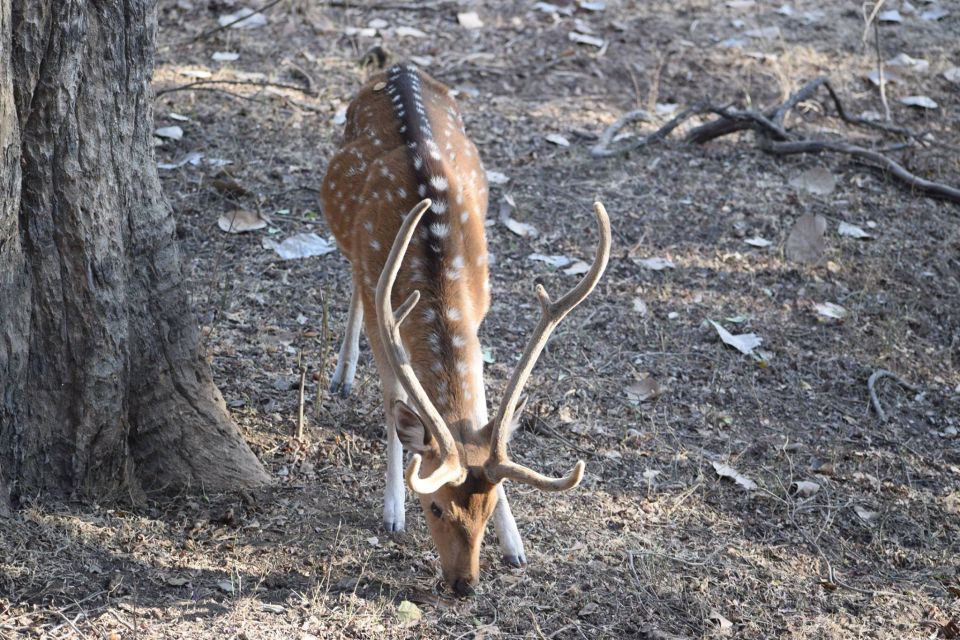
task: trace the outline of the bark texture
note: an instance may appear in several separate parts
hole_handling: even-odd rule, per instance
[[[87,497],[139,497],[144,490],[228,489],[264,483],[268,477],[230,419],[198,348],[198,333],[184,290],[173,216],[161,194],[152,145],[153,120],[149,82],[154,48],[155,18],[150,0],[36,0],[11,3],[0,0],[0,150],[0,188],[4,197],[0,217],[0,478],[15,495],[42,493]]]

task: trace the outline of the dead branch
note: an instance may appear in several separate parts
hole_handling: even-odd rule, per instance
[[[610,145],[617,133],[630,123],[638,121],[649,121],[650,116],[646,110],[637,110],[627,113],[611,125],[602,133],[598,142],[591,150],[591,154],[595,157],[610,157],[665,140],[670,133],[691,116],[703,112],[704,106],[698,104],[683,111],[669,121],[656,131],[646,136],[636,139],[625,145],[611,149]]]
[[[883,153],[919,144],[935,143],[922,133],[887,123],[876,122],[850,115],[826,75],[810,81],[792,94],[781,104],[762,111],[742,110],[699,103],[683,111],[655,132],[617,148],[611,148],[610,144],[617,133],[629,123],[647,118],[646,112],[639,110],[626,114],[605,130],[591,152],[594,157],[609,157],[662,141],[683,122],[695,114],[714,113],[720,118],[691,129],[684,138],[685,143],[699,144],[740,131],[753,130],[759,133],[758,147],[771,155],[783,156],[804,153],[814,154],[828,152],[846,154],[882,170],[890,175],[899,183],[929,196],[960,204],[960,189],[952,186],[919,177]],[[813,96],[820,87],[826,88],[840,118],[848,124],[866,127],[907,138],[911,143],[880,150],[872,149],[852,144],[844,140],[810,140],[788,130],[783,123],[788,111]]]
[[[219,84],[249,86],[261,88],[269,87],[280,88],[300,92],[310,96],[316,96],[316,92],[311,89],[288,83],[270,81],[248,80],[207,79],[193,82],[178,86],[161,89],[155,92],[154,97],[169,93],[187,90],[193,90],[198,87],[203,87],[207,85]]]
[[[868,388],[872,405],[880,421],[885,423],[887,416],[878,398],[875,387],[878,380],[885,377],[891,378],[901,386],[916,393],[921,392],[918,387],[907,382],[897,375],[887,370],[879,369],[872,373],[868,380]]]
[[[877,151],[842,142],[815,140],[803,140],[787,142],[770,142],[760,145],[763,150],[774,155],[791,155],[803,153],[817,154],[827,151],[846,154],[865,161],[887,172],[896,180],[929,196],[960,204],[960,189],[941,183],[927,180],[912,173],[897,162]]]

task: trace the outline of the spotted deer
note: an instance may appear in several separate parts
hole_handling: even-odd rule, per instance
[[[505,562],[518,567],[526,563],[524,548],[502,484],[508,478],[549,492],[575,488],[585,471],[582,460],[564,477],[550,478],[511,460],[506,448],[521,408],[521,391],[549,336],[560,320],[593,290],[607,265],[610,248],[609,220],[601,203],[594,206],[601,237],[595,261],[580,283],[556,302],[540,287],[536,288],[542,315],[511,378],[494,420],[488,420],[479,329],[490,303],[485,224],[488,185],[477,149],[467,136],[456,104],[447,88],[410,64],[398,64],[371,77],[348,108],[343,144],[331,160],[322,187],[323,210],[340,248],[351,264],[353,288],[343,341],[330,389],[348,396],[356,371],[361,323],[370,344],[380,377],[387,424],[387,464],[383,519],[388,532],[405,529],[404,480],[418,497],[438,552],[444,581],[460,596],[471,594],[478,578],[481,540],[491,514]],[[403,448],[414,454],[404,474],[402,466]]]

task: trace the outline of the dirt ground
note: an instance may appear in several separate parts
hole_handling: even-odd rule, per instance
[[[852,113],[883,110],[876,90],[865,78],[876,62],[858,2],[780,2],[607,1],[603,10],[544,11],[527,2],[344,3],[285,0],[265,10],[265,27],[216,31],[217,18],[243,6],[228,0],[161,0],[159,8],[156,126],[181,126],[183,139],[157,141],[161,164],[204,157],[160,173],[178,223],[205,346],[223,396],[276,483],[252,495],[161,498],[142,508],[37,504],[0,533],[0,637],[191,638],[780,638],[960,638],[960,207],[915,194],[843,155],[775,158],[756,150],[751,133],[692,147],[671,141],[612,159],[595,159],[588,151],[603,128],[631,109],[649,109],[648,132],[697,100],[759,108],[774,105],[812,77],[828,73]],[[524,570],[501,566],[491,527],[482,556],[482,585],[471,600],[447,600],[437,586],[438,564],[420,509],[408,499],[408,532],[391,536],[380,529],[385,437],[376,374],[364,345],[355,393],[347,400],[324,395],[318,421],[313,418],[317,381],[332,372],[349,293],[348,266],[340,254],[284,261],[262,243],[309,231],[328,237],[315,194],[342,130],[337,117],[365,77],[356,60],[376,43],[398,59],[410,57],[457,91],[465,120],[487,166],[510,180],[491,186],[492,309],[480,333],[493,361],[486,366],[488,397],[494,406],[537,314],[533,283],[559,292],[576,278],[528,257],[534,253],[591,260],[595,239],[590,203],[603,200],[614,222],[614,255],[599,289],[558,330],[529,387],[531,406],[511,449],[516,457],[556,474],[584,458],[588,474],[578,490],[554,496],[515,486],[509,489],[530,562]],[[960,88],[942,74],[960,63],[960,9],[936,21],[919,17],[934,5],[919,1],[881,29],[883,59],[902,53],[930,62],[925,72],[898,71],[887,95],[894,123],[929,132],[938,143],[890,153],[920,176],[960,186]],[[786,124],[815,137],[845,136],[867,146],[891,147],[904,140],[843,124],[821,94],[790,114]],[[826,255],[817,267],[786,260],[784,240],[804,212],[827,218]],[[218,217],[237,208],[270,217],[266,229],[234,235],[219,230]],[[722,343],[708,320],[764,339],[758,353],[748,357]],[[836,177],[836,189],[821,196],[794,185],[797,175],[817,166]],[[518,237],[496,220],[506,195],[516,202],[510,215],[539,229],[537,237]],[[915,391],[883,378],[875,385],[887,422],[870,409],[867,379],[880,368],[917,387]],[[307,368],[305,439],[295,441],[300,362]],[[815,306],[829,301],[848,310],[842,321],[819,316]],[[926,95],[940,105],[927,111],[899,103],[907,95]],[[838,235],[841,221],[865,229],[869,240]],[[647,374],[660,385],[660,395],[639,403]],[[484,26],[468,30],[456,14],[476,10]],[[604,40],[603,48],[569,40],[572,30]],[[718,463],[730,466],[752,490],[717,474]],[[329,306],[331,339],[323,341],[323,295]],[[675,268],[647,269],[648,258],[667,258]],[[418,605],[422,619],[406,616],[404,600]],[[236,61],[213,60],[216,52],[239,52]],[[561,134],[569,147],[546,140]]]

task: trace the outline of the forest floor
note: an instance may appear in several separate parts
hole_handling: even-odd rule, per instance
[[[691,147],[678,141],[695,119],[665,142],[610,159],[593,158],[589,150],[605,127],[633,108],[650,110],[646,133],[698,100],[766,109],[817,75],[828,74],[851,113],[884,112],[877,90],[867,79],[877,58],[858,3],[731,1],[607,1],[601,10],[507,2],[321,2],[285,0],[265,10],[265,26],[211,32],[219,17],[243,6],[228,0],[161,0],[158,11],[156,127],[179,126],[183,139],[158,139],[158,162],[179,167],[161,170],[165,193],[175,213],[206,351],[226,402],[276,483],[252,494],[159,499],[142,508],[37,505],[0,533],[0,638],[631,638],[960,638],[960,207],[914,193],[846,155],[774,157],[759,151],[750,132]],[[476,597],[454,601],[438,588],[436,554],[418,506],[408,498],[408,531],[389,535],[380,526],[384,465],[384,420],[373,362],[364,344],[356,390],[347,400],[324,395],[314,418],[316,387],[332,372],[349,296],[348,265],[340,254],[282,261],[264,242],[307,232],[329,237],[315,193],[343,129],[338,117],[366,76],[356,60],[375,43],[418,64],[456,90],[467,126],[488,169],[504,176],[491,185],[492,308],[482,328],[489,399],[494,406],[537,314],[534,280],[557,292],[576,280],[530,254],[591,260],[596,237],[590,204],[601,198],[613,218],[614,254],[598,290],[561,326],[533,376],[526,419],[511,446],[516,457],[554,473],[586,460],[586,480],[573,492],[548,496],[522,486],[508,487],[530,562],[524,570],[502,567],[491,529],[482,554],[482,578]],[[960,10],[932,21],[928,2],[880,29],[883,60],[902,53],[929,62],[927,69],[886,68],[898,80],[886,90],[894,123],[930,133],[928,144],[889,152],[919,176],[960,186]],[[904,139],[843,123],[822,92],[789,113],[787,127],[815,138],[846,137],[868,147],[893,147]],[[814,266],[788,260],[784,246],[797,218],[810,212],[826,218],[824,254]],[[235,235],[217,228],[221,214],[239,209],[269,217],[267,228]],[[751,356],[724,345],[708,320],[763,340]],[[305,438],[295,441],[300,362],[307,368]],[[888,420],[871,408],[867,379],[883,368],[916,388],[883,377],[875,386]],[[536,227],[537,236],[518,236],[498,220],[508,195],[510,217]],[[899,102],[910,95],[926,95],[940,106],[925,110]],[[467,29],[456,14],[477,11],[483,26]],[[858,226],[869,239],[838,234],[841,222]],[[322,295],[329,305],[331,338],[324,342]],[[823,302],[843,307],[841,320],[820,314]],[[599,46],[570,40],[573,31],[597,38]]]

